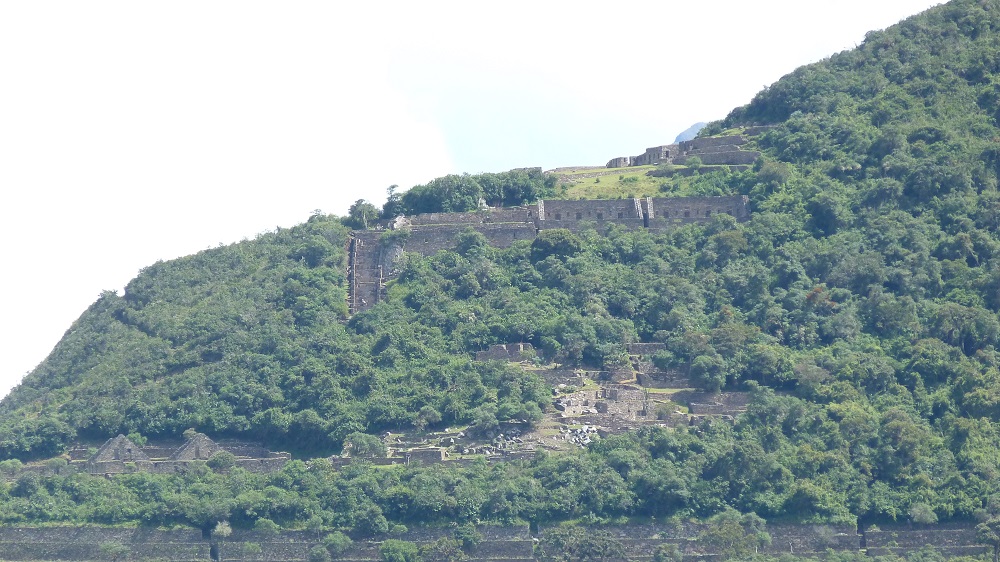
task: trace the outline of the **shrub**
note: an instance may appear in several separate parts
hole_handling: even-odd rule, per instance
[[[333,559],[330,554],[324,546],[320,545],[316,545],[309,550],[308,557],[309,562],[329,562]]]
[[[254,530],[263,535],[268,536],[272,536],[277,535],[280,531],[280,526],[271,520],[266,518],[261,518],[256,521],[254,525]]]
[[[337,531],[327,535],[323,540],[323,545],[331,555],[340,555],[352,546],[353,542],[348,536],[341,532]]]
[[[394,539],[386,539],[380,546],[379,551],[381,560],[385,562],[417,562],[419,559],[419,549],[417,545],[411,542]]]
[[[236,465],[236,457],[233,453],[226,451],[216,451],[206,462],[207,465],[215,471],[225,471]]]

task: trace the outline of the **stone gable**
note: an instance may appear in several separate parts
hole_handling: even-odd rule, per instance
[[[177,461],[206,460],[216,453],[224,449],[206,435],[201,433],[196,433],[181,446],[170,458],[170,460]]]
[[[90,463],[115,462],[131,462],[150,461],[149,457],[133,442],[124,435],[120,434],[116,437],[109,439],[105,443],[88,461]]]

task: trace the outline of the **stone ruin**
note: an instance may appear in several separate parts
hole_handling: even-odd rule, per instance
[[[983,556],[991,553],[991,548],[986,545],[978,543],[976,539],[976,531],[974,525],[963,523],[944,523],[927,525],[913,524],[903,525],[895,524],[866,530],[862,532],[863,545],[870,556],[905,556],[910,553],[930,546],[947,557],[972,556]]]
[[[348,307],[351,315],[366,310],[384,298],[385,283],[398,275],[397,263],[404,251],[429,256],[443,250],[453,249],[459,236],[471,229],[483,235],[492,247],[507,248],[517,242],[533,240],[541,230],[560,228],[578,231],[588,228],[603,229],[612,224],[634,229],[665,230],[679,225],[711,221],[715,215],[727,214],[742,222],[748,220],[750,215],[747,196],[717,196],[713,197],[641,198],[601,200],[539,200],[536,204],[512,208],[490,208],[464,213],[432,213],[398,218],[378,225],[374,230],[353,231],[348,243]]]
[[[604,414],[632,420],[646,418],[649,411],[649,401],[647,392],[643,388],[633,385],[612,385],[602,386],[595,390],[589,390],[579,391],[559,397],[555,402],[555,409],[567,416],[576,416],[586,414]]]
[[[85,460],[80,458],[82,450],[78,448],[71,451],[71,466],[77,466],[92,474],[115,474],[142,471],[161,473],[183,472],[193,461],[204,461],[221,451],[231,452],[236,458],[236,466],[254,472],[273,472],[281,469],[290,459],[290,455],[284,452],[274,453],[260,446],[240,441],[226,442],[216,442],[203,433],[194,433],[178,446],[150,445],[141,448],[124,435],[119,435],[106,441],[95,453]]]
[[[531,343],[516,343],[514,344],[505,344],[493,345],[489,349],[482,351],[476,352],[476,360],[480,361],[495,360],[519,362],[533,358],[537,355]]]
[[[750,166],[762,155],[756,151],[748,151],[741,148],[747,141],[743,135],[731,135],[732,136],[698,138],[675,144],[664,145],[647,148],[642,154],[635,156],[625,156],[613,158],[606,164],[606,168],[618,168],[666,164],[685,165],[690,158],[697,156],[704,165]],[[755,134],[757,129],[744,131],[748,135]]]
[[[250,562],[304,562],[310,559],[310,550],[321,543],[326,533],[303,530],[283,530],[275,534],[233,528],[231,535],[221,541],[194,529],[164,529],[82,526],[32,527],[8,525],[0,528],[0,551],[6,561],[62,560],[76,562],[109,559],[102,546],[112,543],[123,547],[125,559],[138,561],[171,560],[188,562],[216,560],[221,556]],[[989,556],[991,548],[976,542],[975,523],[949,523],[937,525],[894,525],[878,530],[858,530],[854,525],[777,523],[768,521],[764,529],[770,536],[770,543],[762,547],[761,553],[775,557],[785,554],[822,559],[829,552],[856,554],[865,552],[869,558],[889,555],[906,556],[929,546],[947,557],[964,556]],[[708,525],[695,521],[679,520],[587,527],[605,532],[623,548],[628,560],[651,561],[658,547],[665,544],[676,546],[686,560],[719,560],[718,548],[701,540]],[[533,531],[527,524],[510,526],[476,526],[482,540],[468,552],[468,561],[532,562],[537,560],[533,547],[556,525],[542,525]],[[391,538],[423,545],[454,536],[454,528],[412,526],[404,531],[373,538],[358,537],[339,560],[376,561],[380,559],[379,546],[383,540]]]
[[[247,562],[305,562],[312,559],[310,551],[322,543],[327,533],[304,530],[283,530],[275,534],[245,529],[233,529],[227,538],[206,537],[199,529],[163,529],[84,526],[46,527],[23,527],[5,526],[0,529],[0,556],[7,561],[26,561],[59,560],[70,562],[87,562],[113,559],[106,549],[107,545],[114,545],[121,549],[118,560],[195,562],[217,560],[239,560]],[[476,530],[482,539],[468,551],[468,561],[530,562],[534,560],[533,549],[534,542],[527,525],[502,527],[496,526],[479,526]],[[378,548],[383,540],[391,538],[423,545],[455,535],[454,527],[414,527],[403,531],[372,538],[358,537],[349,548],[338,556],[338,560],[377,561],[382,559]]]

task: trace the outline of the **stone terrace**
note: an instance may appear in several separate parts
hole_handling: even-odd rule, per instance
[[[351,315],[366,310],[381,300],[385,283],[396,276],[396,261],[404,251],[426,256],[454,248],[459,236],[471,229],[482,234],[493,247],[505,248],[520,241],[533,240],[541,230],[559,228],[577,231],[590,227],[601,229],[613,224],[632,229],[647,228],[661,230],[683,224],[710,221],[716,214],[728,214],[743,222],[749,218],[748,199],[744,196],[724,197],[642,198],[603,200],[540,200],[535,204],[522,207],[488,209],[462,213],[432,213],[399,218],[380,225],[381,230],[354,231],[348,244],[348,307]],[[397,236],[391,233],[405,231]]]
[[[869,556],[877,556],[893,554],[902,556],[929,546],[933,547],[947,556],[975,556],[987,554],[991,551],[987,546],[977,543],[974,524],[940,524],[933,525],[887,526],[877,530],[868,530],[864,532],[865,545]]]
[[[77,562],[109,559],[105,547],[110,544],[123,546],[129,560],[146,561],[167,559],[180,562],[206,561],[220,558],[259,562],[296,562],[308,560],[310,550],[323,541],[324,533],[305,531],[283,531],[273,534],[237,529],[222,542],[193,529],[168,530],[97,527],[45,527],[39,528],[0,526],[0,556],[7,561],[63,560]],[[903,555],[931,546],[947,556],[988,554],[988,547],[976,543],[974,526],[970,524],[948,524],[929,526],[895,526],[859,535],[852,525],[821,525],[768,524],[765,529],[772,539],[762,552],[775,556],[783,554],[820,557],[828,550],[847,553],[861,552],[866,541],[868,556]],[[698,540],[706,527],[703,523],[686,521],[673,523],[644,523],[596,527],[607,532],[623,546],[630,560],[650,561],[657,547],[663,544],[676,544],[689,560],[714,560],[719,557],[712,548]],[[471,561],[526,562],[536,560],[532,547],[536,539],[543,540],[549,527],[542,527],[534,537],[526,525],[509,527],[481,526],[477,528],[483,540],[468,554]],[[404,532],[383,537],[409,541],[420,545],[453,536],[454,529],[415,527]],[[338,560],[378,561],[380,540],[358,538]]]

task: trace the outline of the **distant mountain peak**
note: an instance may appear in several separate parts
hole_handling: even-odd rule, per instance
[[[703,128],[708,124],[705,122],[698,122],[689,127],[689,128],[678,134],[673,142],[678,143],[694,139],[700,131]]]

